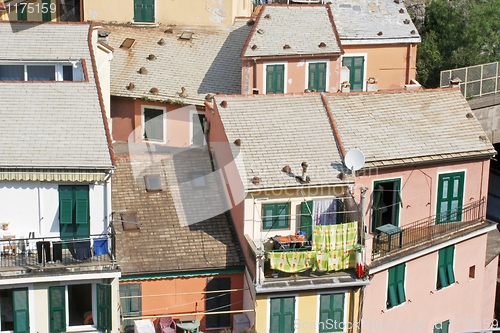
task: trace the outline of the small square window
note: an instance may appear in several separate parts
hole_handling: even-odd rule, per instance
[[[73,81],[73,66],[69,65],[65,65],[64,67],[63,65],[63,81]]]
[[[204,176],[200,174],[193,174],[193,179],[194,185],[198,187],[205,186]]]
[[[157,191],[161,191],[162,189],[160,177],[160,175],[156,174],[152,175],[146,175],[145,178],[146,189],[148,192]]]
[[[190,40],[192,37],[194,33],[192,32],[191,32],[186,31],[181,34],[180,39]]]
[[[469,270],[469,280],[471,280],[475,278],[475,265],[474,265],[470,267]]]

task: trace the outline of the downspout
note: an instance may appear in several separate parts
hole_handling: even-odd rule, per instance
[[[361,230],[360,235],[361,239],[360,242],[363,247],[365,244],[365,228],[366,230],[365,223],[365,219],[367,208],[366,202],[367,200],[366,195],[368,188],[366,187],[362,187],[360,188],[361,194],[360,204],[361,208]]]
[[[43,218],[41,215],[41,194],[40,189],[42,182],[41,184],[41,180],[39,183],[38,190],[38,205],[39,223],[39,235],[42,236],[42,227],[41,223]]]
[[[407,53],[407,65],[406,80],[406,84],[410,84],[411,62],[411,57],[412,43],[408,44]]]
[[[254,94],[254,92],[257,87],[257,63],[256,59],[252,59],[254,60],[254,74],[253,72],[254,76],[253,83],[252,94]]]
[[[84,8],[83,1],[85,0],[80,0],[80,22],[84,22]]]

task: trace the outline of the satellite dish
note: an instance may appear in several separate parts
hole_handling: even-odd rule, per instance
[[[356,149],[352,149],[347,152],[344,158],[344,162],[347,168],[351,170],[356,171],[360,169],[364,166],[365,161],[365,157],[362,151],[358,149],[354,148]]]

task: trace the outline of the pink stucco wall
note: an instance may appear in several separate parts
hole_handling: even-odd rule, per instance
[[[286,86],[285,93],[303,93],[308,87],[308,74],[310,62],[328,62],[327,73],[327,91],[332,92],[337,92],[340,88],[340,56],[331,57],[333,56],[326,57],[316,56],[317,57],[298,58],[281,58],[277,57],[272,59],[258,59],[255,64],[253,60],[243,60],[242,67],[242,94],[252,94],[252,88],[258,88],[261,94],[265,94],[266,64],[285,64],[285,84]],[[255,82],[255,67],[257,68],[256,83]]]
[[[482,318],[493,318],[494,316],[496,291],[497,285],[498,263],[498,256],[493,260],[484,268],[485,272],[485,277],[483,285],[483,289]]]
[[[449,320],[452,324],[450,332],[457,332],[489,327],[492,318],[491,299],[486,300],[483,295],[488,291],[487,284],[491,284],[491,280],[496,274],[493,269],[485,268],[485,256],[487,235],[483,234],[455,245],[454,268],[456,283],[436,292],[438,253],[437,251],[407,262],[406,261],[405,285],[406,302],[391,309],[386,309],[388,271],[384,270],[374,275],[369,286],[365,290],[365,300],[363,308],[363,332],[419,332],[426,333],[431,332],[434,324]],[[474,279],[469,279],[469,267],[476,266],[476,274]],[[485,301],[487,301],[488,312],[484,313]],[[494,287],[490,291],[494,297]]]

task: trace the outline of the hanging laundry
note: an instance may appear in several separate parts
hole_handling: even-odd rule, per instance
[[[109,252],[108,247],[108,240],[105,236],[104,238],[100,238],[94,239],[94,255],[97,256],[98,256],[110,253]]]
[[[313,206],[312,215],[313,225],[333,225],[337,223],[337,199],[323,199],[319,200],[313,200]]]

